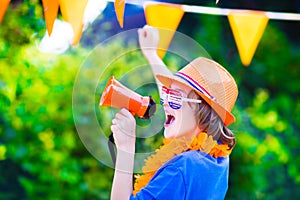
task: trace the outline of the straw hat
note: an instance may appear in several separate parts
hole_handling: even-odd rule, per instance
[[[226,126],[230,124],[236,120],[231,111],[237,99],[238,91],[237,86],[235,81],[228,71],[215,61],[202,57],[200,57],[194,60],[172,76],[168,76],[159,74],[156,76],[161,83],[169,88],[173,81],[177,81],[191,88],[205,100],[217,113],[223,121]]]

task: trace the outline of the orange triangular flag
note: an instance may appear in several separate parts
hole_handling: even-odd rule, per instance
[[[7,9],[10,2],[10,0],[0,0],[0,23],[1,23]]]
[[[48,31],[48,35],[50,36],[51,35],[54,23],[54,22],[57,17],[59,6],[59,1],[57,0],[42,0],[44,10],[44,14],[46,23],[46,27]]]
[[[175,32],[184,14],[184,11],[181,6],[177,5],[170,4],[164,3],[159,3],[155,4],[145,4],[145,14],[146,20],[148,25],[158,28],[160,36],[160,39],[158,47],[158,55],[162,58],[163,58],[167,50]]]
[[[259,42],[262,36],[266,26],[268,22],[268,17],[262,12],[253,12],[233,12],[229,13],[228,17],[231,28],[235,39],[240,56],[242,62],[244,66],[248,66],[250,64]]]
[[[72,45],[74,45],[78,44],[79,41],[81,36],[84,24],[83,23],[83,18],[85,10],[88,0],[59,0],[60,9],[62,14],[63,19],[71,24],[72,28],[74,32],[74,36],[73,40]]]
[[[124,16],[125,4],[125,0],[115,0],[114,4],[116,16],[117,16],[117,19],[121,28],[123,28]]]

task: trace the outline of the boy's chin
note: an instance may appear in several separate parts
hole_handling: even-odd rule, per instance
[[[174,139],[175,137],[174,132],[172,132],[168,130],[165,129],[164,133],[164,137],[167,139]]]

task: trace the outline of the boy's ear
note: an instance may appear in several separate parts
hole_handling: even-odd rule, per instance
[[[197,115],[197,111],[198,113],[200,109],[199,108],[201,105],[198,103],[189,103],[188,101],[189,106],[191,107],[194,112],[194,116],[196,117]]]
[[[202,100],[203,102],[203,99],[193,90],[192,90],[188,93],[187,98]],[[199,103],[188,103],[191,108],[195,110],[197,110],[195,109],[200,110],[198,109],[200,105]]]

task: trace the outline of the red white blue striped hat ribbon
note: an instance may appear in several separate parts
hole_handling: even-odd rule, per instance
[[[174,74],[176,76],[182,79],[188,83],[195,89],[205,95],[211,99],[211,100],[216,101],[216,99],[206,90],[198,83],[192,78],[186,74],[181,72],[178,72]]]

